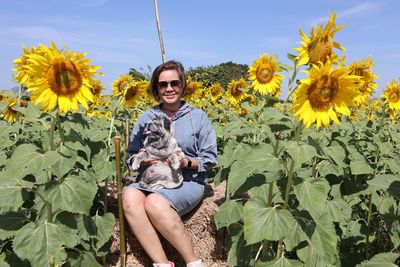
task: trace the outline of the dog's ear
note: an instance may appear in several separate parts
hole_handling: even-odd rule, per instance
[[[169,131],[171,130],[171,123],[169,119],[164,117],[163,118],[164,128]]]

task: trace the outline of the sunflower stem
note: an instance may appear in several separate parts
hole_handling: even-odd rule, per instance
[[[288,207],[289,195],[291,190],[293,177],[294,169],[294,164],[295,162],[292,158],[290,161],[290,164],[288,172],[288,181],[286,186],[285,195],[284,205],[284,209],[288,209]],[[279,259],[283,254],[283,239],[280,239],[278,243],[277,250],[276,258]]]
[[[293,71],[292,76],[289,81],[288,88],[288,94],[284,101],[284,103],[288,103],[287,102],[294,92],[296,90],[292,89],[295,79],[297,75],[298,69],[299,71],[299,65],[298,67],[297,62],[295,62],[295,67]]]
[[[115,117],[117,113],[118,110],[118,106],[114,109],[110,124],[110,128],[108,137],[108,141],[107,143],[109,148],[111,145],[111,137],[114,127]]]
[[[63,128],[62,128],[59,114],[58,109],[56,113],[57,122],[57,126],[61,141],[61,145],[63,145],[65,141],[65,134]]]
[[[370,223],[372,216],[372,194],[369,194],[368,199],[369,202],[368,209],[367,225],[366,236],[365,250],[366,254],[366,260],[369,259],[369,249],[370,243],[369,245],[370,233]]]
[[[116,136],[114,140],[115,141],[116,169],[117,188],[118,200],[118,213],[119,217],[120,239],[120,258],[121,266],[124,267],[126,262],[126,247],[125,230],[124,217],[122,201],[122,189],[123,185],[122,184],[121,169],[121,165],[120,142],[120,137]]]
[[[58,117],[56,116],[52,116],[52,119],[50,128],[48,133],[49,141],[48,147],[48,151],[54,151],[54,137],[55,127],[57,123],[58,119]],[[53,216],[52,205],[51,203],[46,201],[47,212],[47,216],[48,222],[52,223],[53,221]],[[49,183],[52,179],[52,170],[50,165],[47,170],[48,181]]]

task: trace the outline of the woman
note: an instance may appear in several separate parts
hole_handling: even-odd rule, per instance
[[[144,130],[147,122],[157,116],[166,117],[171,121],[175,137],[185,156],[180,158],[180,162],[184,181],[180,187],[172,189],[157,189],[149,190],[141,188],[138,183],[133,183],[123,191],[123,204],[125,216],[133,233],[154,263],[153,266],[159,267],[168,266],[174,266],[173,262],[169,262],[157,234],[157,231],[172,244],[182,256],[189,267],[203,266],[201,261],[195,254],[190,238],[185,229],[180,217],[193,209],[202,200],[204,192],[204,185],[206,178],[206,170],[214,166],[217,162],[216,134],[205,113],[181,100],[186,88],[186,82],[184,69],[181,63],[174,61],[169,61],[160,65],[154,70],[150,84],[153,96],[160,104],[143,113],[140,117],[131,134],[128,151],[131,156],[127,159],[129,167],[133,158],[143,147]],[[141,164],[152,164],[155,159],[148,159]]]

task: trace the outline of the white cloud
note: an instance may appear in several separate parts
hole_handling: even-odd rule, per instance
[[[95,7],[104,5],[107,1],[108,0],[78,0],[75,2],[80,5],[86,7]]]
[[[347,9],[339,11],[336,11],[336,18],[345,18],[360,15],[360,14],[364,15],[372,11],[374,11],[378,9],[379,5],[379,3],[363,3],[358,5],[357,5]],[[312,20],[310,24],[316,24],[318,25],[322,23],[326,23],[329,19],[329,15],[324,17],[320,17]]]

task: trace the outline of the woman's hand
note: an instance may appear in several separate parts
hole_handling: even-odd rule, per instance
[[[150,157],[142,161],[141,165],[144,166],[153,165],[151,164],[155,163],[158,159]],[[146,149],[142,148],[139,151],[139,153],[145,153],[146,151]]]

